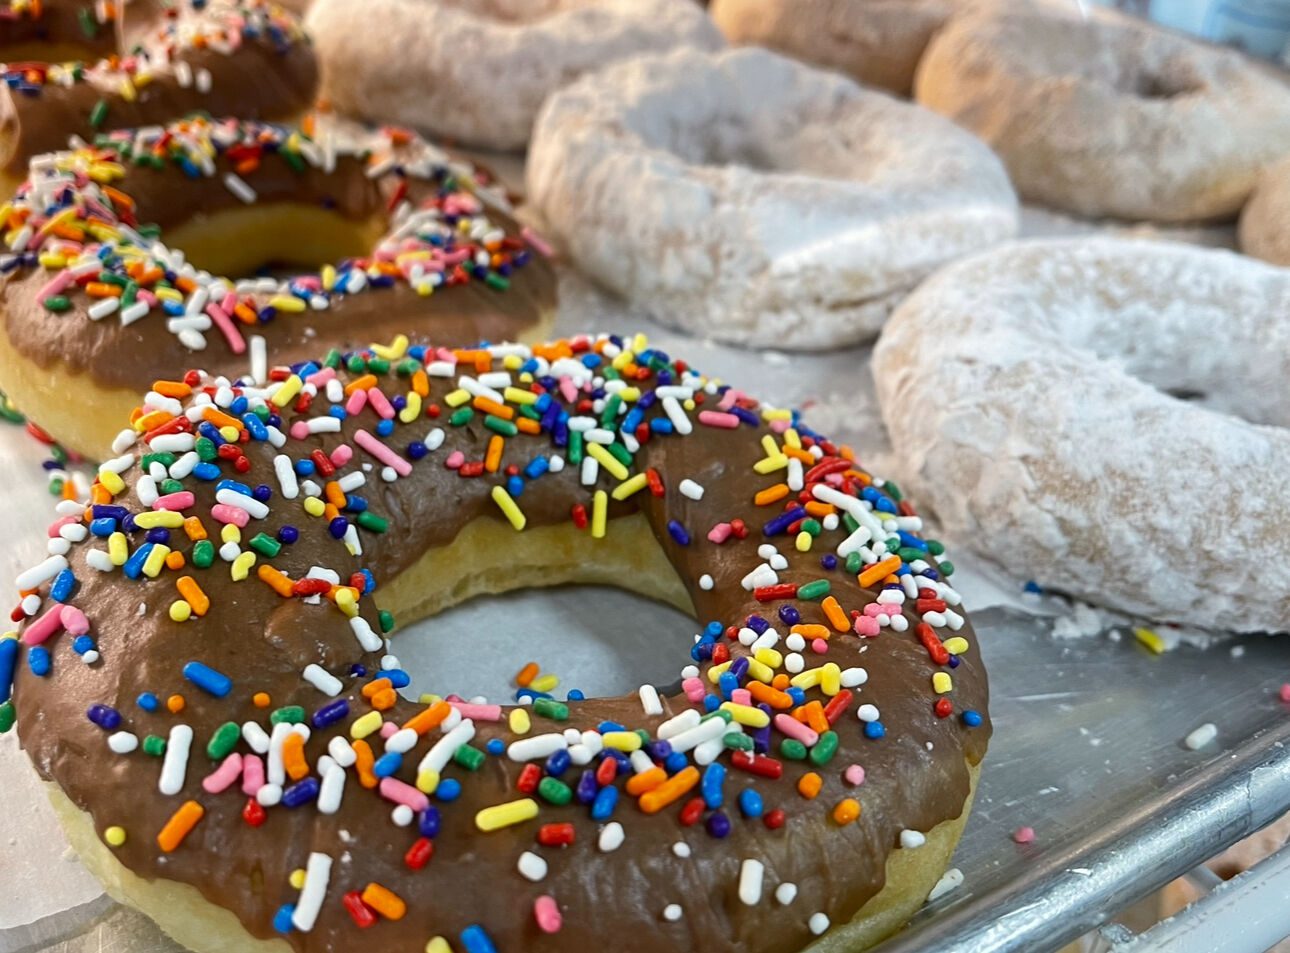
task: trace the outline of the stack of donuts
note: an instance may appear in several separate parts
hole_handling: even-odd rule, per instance
[[[1243,631],[1284,629],[1290,598],[1279,555],[1290,459],[1285,427],[1288,281],[1282,270],[1233,255],[1123,239],[1018,242],[1020,199],[1082,216],[1174,223],[1234,219],[1248,248],[1280,261],[1282,155],[1290,155],[1290,91],[1265,66],[1108,13],[1082,19],[1052,5],[846,0],[642,0],[315,0],[304,19],[266,0],[9,0],[0,11],[0,58],[7,60],[0,140],[0,387],[52,437],[97,462],[86,499],[69,488],[15,581],[11,631],[0,632],[0,732],[17,731],[80,857],[108,888],[193,951],[552,951],[593,944],[698,951],[862,950],[963,878],[948,865],[969,813],[991,732],[986,671],[944,544],[901,487],[793,409],[714,377],[634,330],[592,335],[561,326],[556,287],[565,269],[581,270],[637,311],[682,332],[744,347],[838,351],[878,339],[871,362],[898,470],[954,539],[1060,591],[1152,618]],[[690,612],[697,632],[672,684],[591,700],[522,671],[506,704],[416,683],[399,660],[397,629],[473,597],[569,582],[620,585]],[[457,147],[527,152],[521,205]]]

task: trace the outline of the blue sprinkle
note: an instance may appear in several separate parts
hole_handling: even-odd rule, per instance
[[[763,534],[768,537],[777,535],[786,531],[790,525],[808,515],[804,508],[796,505],[794,508],[775,517],[763,526]]]
[[[335,539],[343,539],[349,526],[349,522],[345,517],[338,516],[331,520],[328,526],[329,532]]]
[[[624,726],[616,722],[606,720],[601,722],[597,726],[597,731],[601,734],[624,731],[628,730]]]
[[[117,520],[113,518],[104,517],[102,518],[96,518],[91,521],[89,528],[92,535],[99,538],[106,538],[116,531],[117,525]]]
[[[485,750],[491,755],[498,756],[504,753],[506,746],[504,742],[499,738],[493,738],[488,741],[485,746]]]
[[[42,646],[34,646],[29,649],[27,656],[28,664],[32,674],[43,678],[48,675],[51,669],[51,657],[49,651]]]
[[[147,542],[163,545],[168,545],[170,540],[170,531],[163,527],[154,527],[148,531],[145,538]]]
[[[720,621],[711,621],[705,626],[704,637],[707,638],[715,639],[723,634],[725,627]]]
[[[977,727],[981,725],[983,721],[982,717],[977,711],[969,709],[964,711],[961,716],[963,723],[969,727]]]
[[[398,669],[390,669],[381,671],[378,677],[383,677],[389,679],[392,688],[397,689],[406,687],[411,684],[411,677],[406,671]]]
[[[299,530],[295,527],[291,525],[285,525],[279,529],[277,536],[278,540],[284,544],[293,544],[299,540]]]
[[[349,702],[343,698],[339,698],[320,707],[312,714],[311,723],[315,729],[322,729],[347,717],[349,713]]]
[[[589,804],[593,803],[598,793],[599,787],[594,771],[586,769],[580,775],[575,791],[578,802],[582,804]]]
[[[784,605],[779,608],[778,613],[779,617],[783,623],[790,626],[797,624],[801,621],[801,615],[799,611],[796,607],[789,605]]]
[[[738,803],[742,815],[747,818],[757,818],[762,816],[764,808],[762,799],[759,793],[753,788],[745,788],[739,795]]]
[[[724,785],[726,774],[726,768],[719,762],[713,761],[705,769],[701,781],[700,792],[707,808],[714,810],[722,806],[724,802]]]
[[[586,696],[583,691],[575,688],[568,691],[566,698],[567,701],[584,701]]]
[[[609,819],[613,814],[619,798],[619,792],[615,785],[611,784],[602,788],[597,793],[591,807],[591,818],[596,821],[604,821]]]
[[[655,761],[663,761],[672,755],[673,751],[671,743],[666,740],[656,740],[648,743],[645,748],[651,759]]]
[[[312,476],[315,472],[315,465],[312,459],[305,458],[295,461],[294,468],[297,474],[301,476]]]
[[[131,579],[139,579],[142,575],[143,566],[154,547],[154,543],[145,543],[133,552],[126,561],[123,567],[124,574]]]
[[[885,735],[885,728],[880,721],[867,722],[863,729],[865,737],[873,740],[882,739]],[[966,712],[963,719],[966,721]]]
[[[267,503],[272,499],[273,491],[267,484],[259,484],[254,489],[252,494],[255,499],[262,503]]]
[[[409,459],[413,461],[417,461],[425,457],[429,451],[425,444],[419,441],[412,441],[406,449],[406,454]]]
[[[252,413],[246,413],[240,418],[253,439],[263,441],[268,439],[269,433],[264,424],[256,414]]]
[[[208,482],[217,479],[220,473],[220,469],[216,464],[207,462],[201,462],[194,466],[191,474],[197,479]]]
[[[11,693],[18,655],[19,640],[13,638],[0,640],[0,705],[9,700]]]
[[[94,648],[95,643],[92,637],[87,635],[77,636],[73,641],[72,646],[74,652],[78,655],[83,655]]]
[[[722,702],[722,699],[716,695],[709,694],[704,696],[704,707],[706,712],[710,713],[716,711]]]
[[[688,760],[685,754],[681,752],[673,752],[664,760],[664,766],[669,774],[675,774],[684,769],[688,764]]]
[[[119,728],[122,722],[122,718],[119,712],[110,706],[95,703],[88,708],[87,713],[89,720],[105,731],[114,731]]]
[[[233,683],[229,677],[198,661],[190,661],[184,665],[182,672],[183,677],[204,691],[216,697],[221,698],[226,696],[232,691]]]
[[[136,700],[136,704],[141,708],[149,712],[156,712],[160,706],[158,696],[150,692],[145,692],[140,694]]]
[[[391,751],[385,753],[375,761],[372,770],[374,775],[379,778],[383,778],[391,776],[399,770],[403,762],[403,756],[400,752]]]
[[[805,704],[806,698],[804,690],[799,687],[791,686],[785,691],[793,700],[794,706],[799,706]]]
[[[759,615],[753,614],[748,617],[746,621],[747,627],[751,629],[759,636],[764,634],[770,627],[769,621]]]
[[[273,918],[273,926],[276,931],[285,934],[289,933],[293,930],[292,921],[295,910],[295,905],[287,903],[280,907],[276,912]]]
[[[723,812],[717,811],[707,818],[706,827],[709,834],[713,837],[719,839],[725,838],[730,832],[731,826],[729,819]]]
[[[561,749],[554,752],[548,757],[545,767],[546,773],[556,778],[565,772],[569,767],[571,763],[571,757],[566,750]]]
[[[437,799],[446,803],[454,801],[460,796],[462,789],[461,783],[455,779],[451,778],[441,779],[434,794]]]
[[[669,520],[667,526],[668,531],[673,540],[677,542],[679,545],[686,546],[690,545],[690,537],[684,526],[676,520]]]
[[[477,924],[472,924],[463,930],[461,934],[461,941],[467,953],[497,953],[495,945],[483,927]]]
[[[838,560],[836,556],[830,553],[828,553],[822,556],[820,561],[823,569],[831,571],[837,568]]]
[[[289,786],[283,791],[281,803],[286,807],[293,808],[301,806],[317,798],[320,786],[316,778],[309,776],[296,783]]]
[[[251,487],[238,481],[226,478],[219,481],[216,486],[216,492],[227,489],[239,494],[250,497],[253,495]]]
[[[392,434],[394,429],[394,425],[393,420],[387,419],[383,419],[377,424],[375,429],[378,436],[386,437]]]
[[[419,831],[422,836],[433,839],[438,833],[440,829],[441,817],[437,807],[429,806],[425,811],[421,812],[418,818]]]

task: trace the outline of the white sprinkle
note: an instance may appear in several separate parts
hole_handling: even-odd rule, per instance
[[[933,901],[956,889],[964,883],[964,876],[961,870],[957,868],[949,868],[929,893],[928,902]]]
[[[920,832],[910,829],[904,829],[900,835],[900,843],[902,848],[909,849],[915,849],[923,846],[926,840],[925,836]]]
[[[715,586],[715,582],[713,578],[710,574],[704,574],[700,577],[699,582],[700,588],[705,591],[711,591]]]
[[[879,708],[871,704],[863,704],[858,708],[857,713],[858,718],[864,722],[874,722],[878,720],[880,716]]]
[[[399,827],[406,827],[411,824],[415,816],[411,807],[407,805],[401,804],[395,807],[391,813],[391,819],[394,824]]]
[[[120,323],[124,327],[134,323],[146,316],[149,310],[149,304],[145,301],[139,300],[130,305],[119,312]]]
[[[531,851],[524,851],[518,859],[517,868],[520,874],[531,882],[540,882],[547,876],[548,864],[543,858]]]
[[[94,569],[101,572],[111,572],[115,567],[106,551],[97,549],[90,549],[86,554],[86,562]]]
[[[620,823],[615,821],[606,825],[599,834],[598,845],[600,851],[607,853],[617,850],[622,844],[625,838],[624,832]]]
[[[256,792],[255,796],[257,803],[266,808],[275,806],[281,802],[282,792],[282,787],[280,784],[266,783]]]
[[[852,688],[864,685],[868,679],[868,675],[867,670],[861,667],[851,667],[841,671],[840,681],[842,686],[848,688]]]
[[[679,489],[681,494],[692,500],[698,501],[702,499],[705,491],[704,487],[696,482],[688,478],[682,480],[679,485]]]
[[[253,497],[244,494],[230,488],[217,490],[216,497],[217,502],[243,510],[256,519],[265,519],[269,513],[268,506]]]
[[[165,795],[175,795],[181,791],[185,782],[189,753],[193,736],[193,729],[185,724],[177,724],[170,729],[159,782],[159,792]]]
[[[270,738],[261,725],[254,721],[247,721],[242,726],[242,737],[254,752],[262,755],[268,752],[270,745]]]
[[[580,478],[581,484],[585,486],[591,486],[595,484],[598,478],[599,464],[597,460],[589,455],[584,457],[581,465]]]
[[[386,740],[384,748],[385,752],[393,752],[401,754],[408,752],[418,743],[419,736],[413,728],[403,728],[393,734]]]
[[[669,922],[675,922],[680,920],[683,915],[683,908],[678,904],[673,903],[666,906],[663,911],[663,918]]]
[[[311,663],[303,670],[303,678],[320,691],[329,696],[334,697],[341,693],[343,685],[340,679],[328,672],[316,663]]]
[[[350,624],[353,631],[362,648],[368,652],[377,652],[383,647],[383,642],[380,636],[375,633],[368,622],[360,616],[350,617]]]
[[[676,432],[682,435],[689,435],[693,429],[693,424],[680,405],[675,397],[666,396],[661,399],[664,411],[673,425]]]
[[[819,936],[828,930],[830,923],[828,916],[821,911],[812,915],[808,922],[808,927],[813,935]]]
[[[675,716],[661,723],[657,730],[657,737],[662,740],[668,740],[684,731],[697,725],[701,722],[702,716],[698,710],[693,708],[687,708]]]
[[[663,709],[657,689],[653,686],[648,684],[642,684],[638,691],[639,697],[646,716],[659,716],[663,714]]]
[[[442,772],[459,747],[472,740],[475,734],[475,726],[471,719],[462,719],[459,723],[441,737],[427,753],[420,763],[417,772],[432,771],[437,774]]]
[[[726,722],[720,718],[711,718],[693,727],[679,733],[670,739],[673,751],[685,752],[697,747],[705,742],[713,740],[721,740],[727,728]]]
[[[108,737],[108,743],[110,750],[117,754],[127,754],[132,752],[138,748],[138,737],[129,731],[116,731]]]
[[[291,918],[292,926],[304,932],[308,932],[312,930],[322,906],[329,883],[332,864],[332,856],[319,852],[310,852],[305,871],[305,879],[294,911]]]
[[[120,299],[116,297],[106,297],[92,305],[87,310],[87,315],[92,320],[98,321],[114,313],[120,307]]]
[[[267,346],[265,338],[260,335],[250,335],[248,339],[249,349],[249,370],[252,381],[258,385],[263,385],[267,380],[268,369],[267,360]]]
[[[195,85],[198,92],[204,94],[209,93],[212,82],[211,72],[203,67],[195,72]]]
[[[799,674],[805,667],[805,660],[803,656],[797,652],[791,652],[785,656],[784,662],[786,670],[793,675]]]
[[[328,753],[340,767],[347,768],[353,765],[357,760],[357,756],[349,741],[342,736],[335,736],[328,742]]]
[[[284,721],[274,725],[270,737],[270,741],[266,769],[266,777],[269,783],[280,786],[286,783],[286,775],[282,753],[287,736],[292,733],[292,725]]]
[[[684,859],[691,857],[691,849],[689,845],[681,840],[672,845],[672,852],[676,857]]]
[[[320,771],[322,778],[317,802],[320,813],[330,815],[336,814],[341,805],[347,776],[345,771],[336,761],[331,761],[326,769]]]
[[[290,457],[284,454],[275,455],[273,462],[275,473],[279,483],[282,496],[286,499],[292,500],[297,498],[299,494],[299,484]]]
[[[754,906],[760,903],[763,889],[764,865],[760,861],[750,858],[744,860],[741,867],[738,889],[740,899],[746,906]]]
[[[782,905],[788,905],[792,903],[797,895],[798,889],[795,883],[791,882],[783,882],[775,889],[775,897],[778,903]]]
[[[245,204],[252,204],[256,202],[258,196],[254,189],[243,179],[234,172],[228,172],[223,176],[223,181],[227,189]]]
[[[564,750],[569,745],[567,740],[562,733],[547,733],[520,739],[510,744],[507,749],[507,754],[510,759],[517,762],[524,762],[546,758],[557,751]]]
[[[62,556],[54,555],[16,576],[15,587],[20,591],[36,589],[46,582],[53,579],[59,572],[68,567],[68,561]]]
[[[1217,737],[1217,727],[1212,723],[1205,723],[1188,734],[1184,740],[1185,746],[1189,749],[1195,751],[1211,743]]]

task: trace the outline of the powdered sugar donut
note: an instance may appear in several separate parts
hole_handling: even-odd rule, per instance
[[[801,349],[831,347],[874,335],[896,301],[931,270],[952,258],[1012,236],[1017,227],[1017,203],[1002,166],[984,144],[928,111],[763,50],[747,49],[714,54],[686,51],[634,59],[585,78],[550,98],[535,126],[527,170],[529,198],[581,268],[666,323],[733,343]]]
[[[962,4],[953,0],[713,0],[710,10],[714,20],[732,44],[765,46],[810,63],[848,74],[863,83],[907,96],[912,90],[915,69],[931,36]]]
[[[873,358],[883,415],[908,483],[930,502],[947,533],[960,541],[985,538],[1004,567],[1022,578],[1127,612],[1167,621],[1235,631],[1283,631],[1290,628],[1290,567],[1283,555],[1290,533],[1290,366],[1290,273],[1228,253],[1163,243],[1098,239],[1020,243],[953,265],[924,285],[902,305],[885,329]]]
[[[633,54],[689,45],[713,50],[723,44],[720,33],[693,0],[316,0],[306,20],[323,65],[323,94],[336,108],[372,120],[410,125],[466,144],[497,149],[523,148],[538,109],[549,94],[585,72]],[[390,35],[398,35],[400,55],[391,55]]]
[[[1084,215],[1167,221],[1185,221],[1233,216],[1248,197],[1260,168],[1290,150],[1290,92],[1282,81],[1236,52],[1213,47],[1119,16],[1098,16],[1086,20],[1032,8],[977,13],[950,21],[932,40],[920,64],[915,84],[917,100],[971,129],[999,152],[1023,198]]]
[[[1290,158],[1277,163],[1261,173],[1255,189],[1241,214],[1238,236],[1241,249],[1250,255],[1280,265],[1290,265]]]

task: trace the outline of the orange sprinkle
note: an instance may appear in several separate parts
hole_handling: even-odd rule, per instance
[[[207,533],[200,518],[195,516],[191,516],[184,519],[183,528],[190,541],[199,541],[207,538]]]
[[[504,440],[499,434],[494,434],[489,441],[485,458],[485,470],[490,473],[495,472],[499,469],[504,447]]]
[[[298,733],[290,732],[283,743],[282,750],[283,765],[290,778],[294,781],[299,781],[309,774],[309,766],[304,754],[304,738]]]
[[[392,688],[388,688],[384,690],[376,693],[370,700],[371,707],[378,711],[385,711],[390,709],[397,703],[398,697],[397,692]]]
[[[423,370],[417,370],[413,375],[411,379],[411,388],[413,392],[424,398],[429,395],[429,383],[427,373]]]
[[[154,429],[168,422],[173,419],[173,415],[159,410],[142,414],[132,421],[134,428],[140,432],[146,432]]]
[[[90,503],[107,504],[111,502],[112,496],[108,490],[100,484],[96,483],[91,487],[90,496]],[[69,486],[72,481],[68,481]]]
[[[540,422],[527,417],[521,417],[514,422],[519,432],[532,435],[538,435],[541,431]]]
[[[790,631],[794,634],[797,634],[809,641],[819,638],[826,640],[830,638],[832,633],[826,626],[820,624],[808,623],[800,623],[792,626]]]
[[[515,413],[513,408],[498,403],[486,397],[478,396],[471,402],[474,408],[484,413],[493,415],[508,421],[514,419]]]
[[[88,295],[96,298],[121,297],[123,293],[123,289],[116,285],[103,282],[90,282],[85,285],[85,290]]]
[[[324,487],[324,495],[328,501],[337,507],[344,507],[347,503],[347,497],[337,481],[328,481]]]
[[[195,614],[200,617],[206,614],[210,606],[209,598],[202,589],[194,577],[185,575],[179,578],[176,582],[177,589],[190,606]]]
[[[365,740],[360,739],[350,742],[356,754],[355,768],[358,774],[361,785],[365,788],[371,789],[377,786],[378,780],[372,770],[375,762],[374,755],[370,746]]]
[[[262,563],[257,568],[257,577],[268,585],[281,597],[290,599],[293,594],[293,584],[290,578],[269,564]]]
[[[340,514],[339,507],[332,503],[326,503],[324,509],[324,518],[329,522],[337,518]]]
[[[771,686],[780,691],[785,691],[791,684],[791,677],[785,673],[778,673],[772,678]]]
[[[663,783],[641,796],[638,803],[641,810],[648,814],[656,813],[676,801],[697,785],[700,779],[700,774],[697,768],[691,765],[669,778]]]
[[[528,662],[515,677],[515,683],[520,687],[526,687],[536,678],[540,671],[538,664],[535,662]]]
[[[355,392],[360,390],[365,391],[379,385],[379,379],[373,374],[365,374],[353,380],[344,387],[344,395],[349,396]]]
[[[361,690],[363,697],[370,699],[378,693],[387,689],[392,688],[392,680],[387,677],[383,677],[371,681],[364,685]]]
[[[861,812],[861,806],[855,799],[847,798],[839,802],[833,810],[833,819],[839,826],[845,826],[857,820]]]
[[[822,785],[822,780],[819,774],[812,772],[808,772],[799,779],[797,787],[800,794],[807,799],[814,799],[820,792]]]
[[[851,620],[836,598],[830,595],[825,598],[822,603],[822,608],[826,617],[835,630],[839,632],[848,632],[851,628]]]
[[[179,807],[166,823],[157,836],[157,844],[163,852],[168,853],[175,850],[203,817],[205,812],[201,804],[193,800],[189,800]]]
[[[153,382],[151,389],[160,395],[177,399],[182,399],[191,395],[192,391],[190,386],[182,382],[166,380],[158,380]]]
[[[177,714],[185,709],[186,702],[184,697],[180,694],[173,694],[167,698],[167,709],[173,714]]]
[[[758,681],[754,680],[746,684],[750,694],[755,701],[764,703],[775,709],[789,709],[793,707],[793,698],[783,691]],[[787,675],[784,681],[787,685]]]
[[[254,705],[258,708],[267,708],[271,703],[271,697],[268,693],[262,692],[254,693],[252,700]]]
[[[827,504],[817,500],[812,500],[803,505],[809,515],[820,519],[836,513],[836,507],[832,504]]]
[[[790,493],[790,489],[786,483],[779,483],[762,490],[755,494],[754,499],[754,503],[759,506],[765,506],[776,502],[786,497]]]
[[[660,786],[668,780],[667,772],[661,767],[656,766],[643,772],[633,775],[626,783],[626,792],[633,796],[640,796]]]
[[[378,883],[373,882],[367,885],[361,896],[363,902],[387,919],[399,921],[406,913],[406,903],[397,895]]]
[[[202,415],[204,419],[219,428],[230,426],[240,431],[243,427],[242,421],[230,415],[224,413],[213,406],[207,405],[203,407]]]
[[[452,706],[447,702],[442,700],[429,706],[406,722],[402,727],[412,729],[419,735],[424,735],[442,723],[452,711]]]
[[[186,564],[186,559],[183,553],[178,550],[172,550],[164,559],[166,568],[172,571],[180,571]]]
[[[258,323],[258,319],[255,311],[244,301],[240,301],[234,307],[233,312],[236,317],[245,324],[252,325]]]
[[[793,711],[794,717],[805,724],[817,733],[821,734],[830,729],[830,725],[824,713],[823,707],[818,700],[814,700],[809,703],[799,707]]]
[[[785,446],[782,449],[785,456],[796,458],[807,465],[808,469],[816,464],[815,458],[808,452],[802,449]]]
[[[861,588],[871,588],[886,577],[899,569],[901,562],[899,557],[894,555],[866,567],[859,573],[857,578]]]

